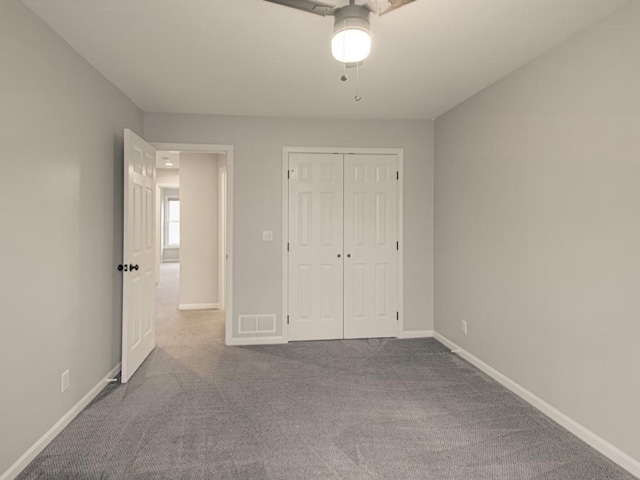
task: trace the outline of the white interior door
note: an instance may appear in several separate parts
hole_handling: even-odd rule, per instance
[[[292,153],[289,157],[289,257],[289,340],[343,339],[343,156],[338,154],[314,154]]]
[[[345,254],[344,275],[345,288],[344,293],[344,338],[396,337],[398,333],[397,310],[398,301],[397,284],[398,269],[397,230],[397,155],[351,155],[345,155],[344,166],[344,250]]]
[[[155,191],[155,149],[127,128],[124,133],[124,205],[123,290],[122,357],[122,383],[126,383],[139,367],[155,346],[156,340],[155,311]]]

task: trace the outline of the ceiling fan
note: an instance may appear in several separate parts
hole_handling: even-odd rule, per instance
[[[361,4],[357,4],[355,0],[349,0],[349,5],[339,6],[315,0],[265,0],[267,1],[323,16],[334,16],[335,20],[332,41],[332,53],[335,59],[347,65],[356,65],[360,63],[370,54],[371,42],[369,16],[372,13],[383,15],[399,8],[416,0],[368,0]]]

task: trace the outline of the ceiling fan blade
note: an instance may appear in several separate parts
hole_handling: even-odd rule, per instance
[[[311,13],[317,14],[322,16],[333,15],[338,8],[334,5],[313,0],[266,0],[266,1],[297,9]]]
[[[378,12],[379,15],[383,15],[395,10],[416,0],[386,0],[387,6],[381,8]],[[382,2],[377,2],[380,3]]]

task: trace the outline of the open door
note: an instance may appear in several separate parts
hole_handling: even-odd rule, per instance
[[[155,194],[156,159],[155,149],[130,130],[125,129],[124,136],[124,208],[123,283],[122,365],[121,383],[126,383],[140,366],[156,345],[155,304]]]

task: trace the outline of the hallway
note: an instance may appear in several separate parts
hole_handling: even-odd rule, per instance
[[[224,345],[224,312],[216,310],[198,310],[178,311],[177,307],[179,303],[179,281],[180,263],[162,263],[160,281],[157,287],[156,292],[157,346],[169,352],[180,358],[180,351],[184,354],[184,350],[207,345]]]

